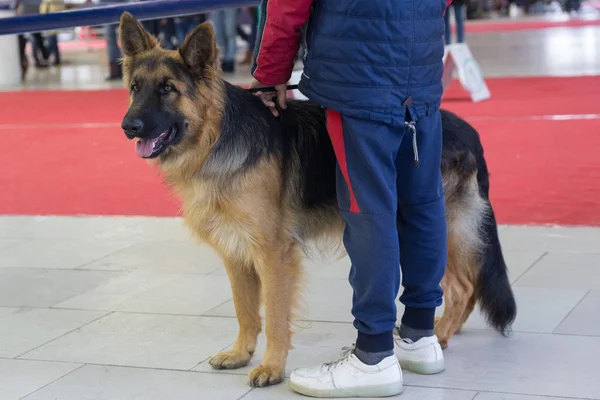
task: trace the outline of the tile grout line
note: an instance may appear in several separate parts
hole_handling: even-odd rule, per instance
[[[254,391],[254,388],[250,388],[249,390],[236,400],[241,400],[251,393],[252,392]]]
[[[232,297],[230,297],[217,305],[211,308],[202,314],[204,316],[205,314],[209,313],[217,308],[222,306],[232,300]],[[229,318],[237,318],[235,317],[230,317],[226,316]],[[206,316],[211,316],[209,315],[208,315]]]
[[[69,311],[98,312],[107,313],[105,316],[111,313],[146,315],[166,316],[181,317],[199,317],[212,318],[233,319],[237,318],[234,316],[213,315],[195,314],[189,314],[157,312],[139,311],[100,309],[92,309],[69,307],[51,306],[47,307],[27,306],[0,305],[0,309],[5,308],[27,309],[34,310],[46,310]]]
[[[584,334],[562,333],[536,331],[535,331],[512,330],[512,333],[516,333],[524,335],[554,335],[565,336],[580,337],[595,338],[599,338],[600,335]],[[493,333],[496,332],[493,328],[467,328],[462,331],[468,332],[472,332],[476,333],[481,332]]]
[[[575,310],[588,296],[591,292],[592,291],[590,288],[574,306],[568,313],[556,326],[552,331],[552,334],[555,334],[556,330],[564,323]]]
[[[99,272],[129,274],[135,272],[143,272],[152,273],[158,275],[185,275],[201,277],[220,278],[226,278],[225,276],[217,275],[210,275],[213,271],[206,273],[197,272],[179,271],[146,270],[138,268],[115,269],[99,268],[84,268],[87,264],[83,264],[79,266],[71,268],[58,268],[36,267],[28,267],[0,266],[0,270],[20,270],[43,271],[66,271],[89,272]],[[339,279],[337,278],[320,278],[323,279]],[[92,263],[101,260],[101,259],[92,261]]]
[[[515,279],[511,285],[512,286],[516,285],[519,280],[526,274],[536,265],[549,254],[549,251],[546,251],[537,259],[522,273]]]
[[[13,361],[20,361],[41,362],[59,363],[68,364],[81,364],[78,362],[67,361],[59,360],[55,360],[37,359],[21,358],[17,359],[13,358],[0,356],[0,360]],[[93,364],[85,363],[86,364],[92,365]]]
[[[235,316],[216,315],[196,314],[178,314],[153,312],[139,311],[113,310],[101,309],[88,309],[68,307],[60,307],[54,306],[48,307],[26,306],[22,306],[0,305],[0,309],[4,308],[19,309],[44,310],[63,311],[98,312],[107,313],[99,318],[102,318],[111,314],[153,315],[158,316],[186,317],[213,318],[235,320]],[[600,335],[586,334],[563,333],[523,330],[513,330],[514,333],[526,334],[549,335],[555,335],[579,337],[591,337],[589,338],[599,337]],[[353,323],[349,321],[339,321],[317,320],[304,319],[299,322],[321,323],[325,324],[348,325]],[[496,332],[491,328],[471,328],[464,329],[465,331],[482,332]],[[573,307],[576,307],[585,297],[587,294]],[[201,363],[207,360],[205,358]],[[1,359],[6,357],[0,357]],[[75,328],[75,330],[80,328]]]
[[[197,370],[176,368],[156,367],[136,365],[114,364],[106,363],[84,362],[67,361],[61,360],[39,359],[34,359],[24,358],[16,359],[0,357],[1,360],[16,361],[45,362],[52,363],[77,364],[83,364],[87,366],[94,366],[116,368],[139,369],[144,370],[189,373],[225,376],[243,376],[248,374],[245,372],[229,372],[225,373],[218,370],[212,371],[201,371]],[[236,370],[227,370],[230,371],[238,371]]]
[[[76,272],[104,272],[113,274],[126,272],[128,271],[122,270],[116,270],[94,269],[87,269],[65,268],[57,268],[35,267],[8,267],[0,266],[0,270],[5,270],[36,271],[49,272],[56,271],[71,272],[75,271]]]
[[[551,335],[562,336],[574,337],[585,338],[583,337],[592,338],[599,338],[600,336],[600,335],[580,334],[568,333],[552,332]]]
[[[12,358],[17,360],[29,353],[30,353],[44,346],[65,336],[69,334],[85,327],[91,324],[112,314],[113,312],[111,311],[84,324],[52,339],[44,343],[22,353]]]
[[[0,305],[0,309],[5,308],[20,309],[43,310],[66,311],[97,312],[108,313],[99,318],[101,318],[110,314],[122,314],[145,315],[184,317],[214,318],[223,319],[236,320],[235,316],[216,315],[196,314],[179,314],[138,311],[111,310],[97,309],[88,309],[68,307],[58,307],[54,306],[48,307],[22,306]],[[550,335],[555,335],[579,337],[599,337],[599,335],[584,334],[562,333],[537,331],[521,330],[514,330],[513,333],[527,334]],[[299,322],[321,323],[325,324],[348,325],[353,323],[349,321],[339,321],[317,320],[304,319]],[[464,331],[485,332],[496,332],[491,328],[468,328]],[[575,307],[579,304],[578,302]]]
[[[221,267],[218,267],[205,274],[205,275],[210,276],[214,276],[216,275],[211,275],[214,273],[222,269],[224,269],[224,266],[219,266]]]
[[[193,372],[197,372],[193,370],[198,367],[205,362],[211,358],[213,356],[208,356],[189,369],[188,371]],[[234,341],[218,350],[215,354],[221,353],[222,352],[226,349],[231,346],[236,342]]]
[[[8,250],[24,246],[30,243],[31,242],[27,240],[15,239],[0,239],[3,240],[16,240],[21,242],[23,243],[15,243],[6,247],[3,247],[1,250],[0,248],[0,252],[5,252],[3,251]]]
[[[489,393],[492,394],[505,394],[523,396],[542,397],[542,398],[563,400],[567,399],[586,400],[598,400],[594,398],[585,397],[561,396],[538,394],[527,393],[517,392],[507,392],[486,390],[476,389],[475,390],[448,386],[429,386],[410,384],[404,386],[409,387],[413,387],[434,389],[451,390],[477,392],[477,396],[481,394]]]
[[[19,398],[19,400],[26,400],[26,398],[34,394],[65,377],[79,370],[85,366],[87,364],[83,364],[59,377],[48,383],[30,393],[29,393],[24,396]]]
[[[144,242],[139,242],[141,243],[136,243],[130,244],[120,249],[105,255],[93,260],[77,265],[77,266],[73,268],[77,270],[81,269],[85,270],[85,266],[95,263],[109,257],[111,257],[122,252],[131,248],[138,245]]]
[[[75,369],[58,378],[51,382],[19,399],[20,400],[26,400],[27,397],[47,386],[85,366],[96,366],[147,370],[186,373],[193,373],[207,375],[232,376],[243,376],[247,373],[225,373],[176,369],[122,365],[94,363],[84,363]],[[475,389],[471,389],[448,386],[429,386],[414,384],[405,384],[404,387],[411,387],[429,389],[454,390],[465,392],[474,392],[474,396],[470,400],[475,400],[481,394],[487,393],[496,394],[506,394],[541,397],[549,399],[565,399],[565,396],[560,396],[514,392],[509,392]],[[39,361],[76,364],[79,363],[73,362],[46,360],[23,359],[20,361]],[[597,400],[592,398],[586,397],[568,396],[569,399],[584,400]],[[248,392],[238,399],[239,400],[246,396],[255,389],[251,388]]]

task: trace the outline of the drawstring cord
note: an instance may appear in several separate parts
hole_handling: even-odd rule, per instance
[[[414,157],[414,163],[415,167],[419,167],[419,159],[417,143],[416,130],[416,125],[414,121],[410,121],[412,122],[405,122],[405,126],[412,134],[412,141]]]

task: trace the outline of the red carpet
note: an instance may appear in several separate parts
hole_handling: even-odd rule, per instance
[[[77,214],[170,216],[178,214],[179,204],[163,187],[157,172],[136,156],[133,144],[126,140],[118,126],[127,106],[126,93],[121,90],[81,92],[56,91],[0,93],[0,108],[4,111],[0,126],[0,134],[5,152],[0,177],[0,214],[71,215]],[[455,81],[444,98],[444,106],[469,120],[481,132],[491,173],[492,198],[500,222],[523,224],[600,225],[600,118],[597,114],[600,102],[599,77],[547,78],[490,79],[488,83],[493,97],[489,101],[472,104]],[[538,118],[555,114],[572,116],[555,120]],[[581,114],[592,114],[581,120]]]
[[[558,20],[532,20],[522,19],[520,20],[503,20],[495,22],[490,21],[465,23],[465,33],[509,32],[510,31],[539,30],[543,29],[565,27],[571,27],[600,26],[600,19],[580,19]],[[453,32],[457,28],[453,25]]]

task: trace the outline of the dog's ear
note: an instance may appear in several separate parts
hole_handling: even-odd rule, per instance
[[[152,35],[145,31],[142,25],[128,12],[124,12],[121,17],[120,22],[119,36],[122,50],[124,55],[132,57],[144,51],[149,50],[158,46],[158,41]]]
[[[186,38],[179,50],[181,56],[186,65],[194,72],[201,73],[208,65],[214,65],[218,55],[218,50],[216,46],[214,30],[211,23],[205,22],[196,27]]]

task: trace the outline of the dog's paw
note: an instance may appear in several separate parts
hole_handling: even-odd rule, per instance
[[[215,369],[235,369],[240,368],[246,366],[249,362],[251,358],[251,354],[247,352],[242,353],[231,350],[219,353],[211,358],[208,363]]]
[[[253,387],[265,387],[277,384],[284,380],[285,372],[284,368],[276,368],[267,366],[259,365],[249,372],[249,385]]]
[[[448,340],[446,339],[443,339],[439,340],[440,347],[443,349],[446,349],[448,346]]]

